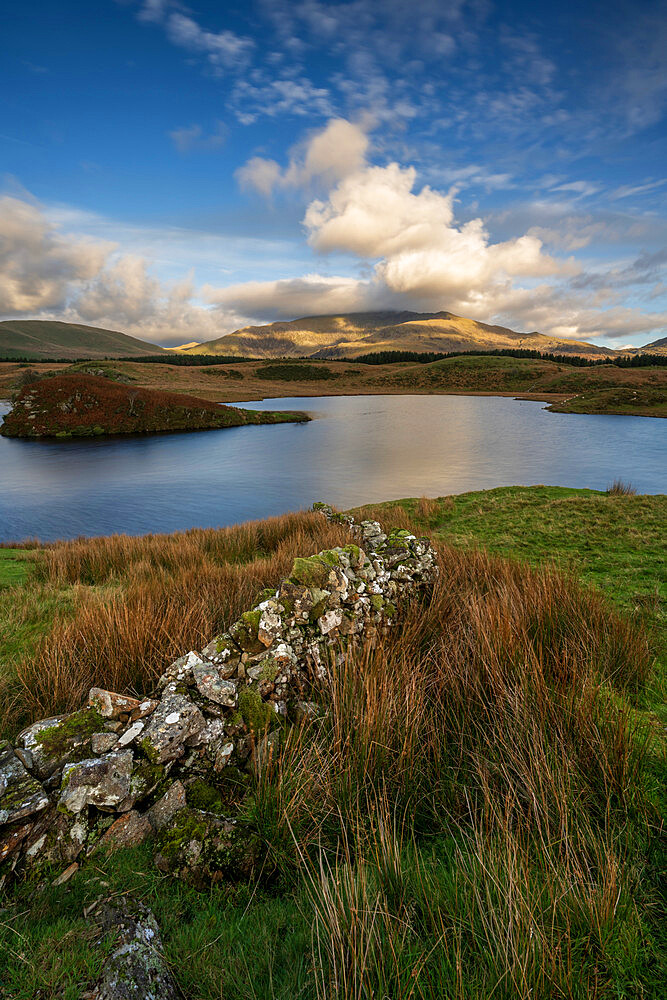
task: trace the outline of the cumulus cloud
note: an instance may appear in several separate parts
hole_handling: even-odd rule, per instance
[[[63,306],[67,299],[68,290],[72,282],[83,282],[93,277],[100,271],[113,247],[110,243],[64,237],[45,217],[37,205],[15,197],[5,196],[0,199],[0,312],[5,315],[14,315]]]
[[[207,301],[225,310],[262,320],[291,319],[307,315],[341,313],[386,306],[386,300],[373,299],[373,291],[382,297],[382,291],[354,278],[338,276],[332,277],[313,274],[297,278],[272,281],[255,281],[229,286],[225,288],[203,287],[202,294]]]
[[[299,144],[291,153],[287,167],[283,169],[275,160],[253,157],[237,171],[236,178],[243,189],[254,189],[265,195],[269,195],[277,188],[304,187],[315,181],[329,188],[347,175],[361,169],[366,164],[366,155],[369,145],[367,126],[342,119],[331,119],[324,128],[313,135],[304,143]]]
[[[191,278],[168,286],[150,274],[146,260],[138,255],[120,253],[116,244],[66,233],[49,219],[41,206],[30,200],[5,196],[0,198],[0,317],[56,318],[106,327],[120,328],[139,337],[166,343],[211,339],[229,331],[234,325],[219,313],[192,303],[195,292]]]

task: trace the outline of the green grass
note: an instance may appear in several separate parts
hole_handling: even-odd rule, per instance
[[[416,498],[394,502],[406,511],[415,527],[428,532],[435,538],[461,548],[482,547],[495,554],[522,559],[535,566],[551,560],[562,568],[574,571],[580,579],[601,589],[623,609],[632,611],[646,609],[658,613],[667,598],[665,527],[667,520],[667,497],[663,495],[608,496],[605,492],[545,486],[525,487],[515,486],[462,494],[424,502]],[[382,519],[382,510],[395,505],[391,503],[362,509],[374,512]]]
[[[365,720],[357,707],[369,695],[364,669],[353,669],[338,697],[355,717],[342,715],[341,738],[350,742],[344,755],[316,773],[312,786],[299,784],[308,772],[308,750],[298,749],[281,785],[255,786],[247,810],[264,842],[271,875],[263,871],[253,884],[220,883],[203,892],[160,874],[153,865],[151,846],[89,860],[66,886],[52,887],[53,870],[20,889],[0,912],[0,990],[3,1000],[76,1000],[99,973],[108,945],[99,945],[82,908],[103,894],[130,892],[152,906],[161,929],[166,955],[188,1000],[349,999],[353,991],[332,992],[320,977],[313,921],[315,912],[328,964],[335,962],[335,935],[350,932],[345,954],[362,979],[354,1000],[450,997],[465,1000],[568,997],[643,1000],[660,995],[659,856],[652,840],[658,812],[642,813],[642,793],[657,803],[664,780],[657,747],[643,758],[642,741],[659,709],[657,688],[651,690],[652,705],[637,704],[613,678],[605,684],[589,731],[578,693],[555,687],[572,717],[553,700],[554,720],[563,730],[550,746],[551,725],[536,730],[535,753],[510,738],[542,701],[512,691],[511,704],[521,710],[502,716],[497,695],[475,707],[476,687],[470,686],[470,712],[480,712],[473,728],[466,722],[467,695],[457,709],[457,663],[471,669],[475,646],[468,647],[468,609],[480,607],[501,569],[491,565],[486,579],[478,567],[469,602],[459,602],[453,588],[447,644],[462,643],[442,705],[450,725],[428,726],[429,734],[447,734],[439,752],[445,765],[428,777],[427,741],[420,742],[413,777],[405,781],[406,804],[420,781],[431,792],[416,794],[414,808],[389,815],[389,834],[363,796],[381,796],[376,768],[398,787],[402,769],[393,765],[418,720],[412,711],[407,732],[399,730],[404,704],[397,698],[396,714],[364,744]],[[459,550],[484,549],[538,566],[554,562],[602,592],[623,612],[642,618],[653,631],[665,620],[664,525],[667,518],[667,498],[548,487],[509,487],[434,500],[408,499],[363,509],[387,523],[400,519]],[[294,871],[292,829],[299,835],[304,815],[294,814],[292,828],[280,830],[280,801],[299,787],[306,820],[316,813],[315,796],[330,780],[339,804],[355,797],[367,829],[349,828],[339,856],[332,849],[341,816],[329,806],[321,830],[332,868],[330,879]],[[13,657],[54,617],[49,601],[69,602],[69,590],[35,582],[0,592],[0,627],[11,620],[10,595],[35,591],[34,615],[13,630]],[[530,828],[530,799],[521,790],[532,777],[518,765],[537,762],[544,747],[548,788],[553,766],[553,810],[566,812],[573,829],[561,832],[546,812],[536,839]],[[606,783],[614,784],[615,727],[632,718],[628,752],[637,776],[610,798]],[[568,621],[573,607],[541,625],[554,648],[561,642],[576,656]],[[482,621],[479,663],[504,653]],[[470,821],[485,794],[473,771],[479,765],[489,796],[484,825]],[[604,638],[588,637],[594,670],[600,668],[607,649]],[[570,941],[563,972],[548,967],[561,939]],[[607,740],[611,769],[598,784],[594,767]],[[439,636],[427,628],[405,647],[422,643],[428,651]],[[367,942],[370,960],[360,973],[354,951]],[[402,659],[378,654],[390,678]],[[408,821],[420,813],[419,839],[414,840]],[[587,746],[572,727],[578,710]],[[531,988],[513,978],[525,967]],[[377,708],[391,713],[392,703],[382,696]],[[0,571],[13,557],[0,549]],[[554,990],[552,979],[568,984],[568,992]]]
[[[0,548],[0,588],[24,583],[27,579],[30,571],[32,558],[29,550],[22,549]]]

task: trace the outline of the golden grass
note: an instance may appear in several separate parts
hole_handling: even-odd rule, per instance
[[[35,567],[38,579],[47,594],[69,588],[74,606],[73,614],[56,619],[33,653],[17,662],[15,682],[0,692],[0,727],[6,732],[14,721],[38,718],[79,708],[93,684],[123,692],[148,693],[170,661],[192,649],[199,649],[255,604],[262,589],[275,586],[289,574],[294,558],[350,542],[346,527],[328,524],[320,514],[298,513],[223,529],[199,529],[173,535],[118,536],[62,542],[43,550]]]

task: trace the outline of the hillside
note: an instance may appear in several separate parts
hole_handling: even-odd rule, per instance
[[[221,405],[192,396],[131,387],[104,377],[74,374],[49,377],[25,386],[19,394],[0,428],[0,433],[9,437],[37,438],[44,437],[70,438],[117,434],[214,429],[252,424],[264,424],[308,420],[304,414],[250,411]]]
[[[634,355],[649,354],[667,356],[667,337],[664,337],[638,348],[627,349],[622,353]]]
[[[0,322],[0,357],[12,358],[27,357],[31,359],[130,357],[163,353],[163,348],[116,331],[65,322],[32,320],[10,320]]]
[[[499,326],[495,326],[456,316],[447,312],[419,313],[407,312],[377,312],[308,317],[292,321],[245,327],[221,338],[186,349],[184,353],[237,355],[256,358],[309,356],[325,358],[352,358],[371,351],[392,351],[443,352],[513,348],[535,349],[545,353],[577,354],[591,358],[615,357],[616,351],[584,342],[560,339],[536,333],[521,333]]]

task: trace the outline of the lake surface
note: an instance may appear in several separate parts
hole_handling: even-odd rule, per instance
[[[96,534],[166,532],[197,526],[220,526],[305,508],[320,498],[344,508],[364,503],[413,496],[436,496],[513,484],[541,484],[604,489],[617,477],[630,481],[640,493],[667,493],[667,420],[632,417],[552,414],[543,409],[544,403],[497,397],[395,395],[277,399],[241,404],[258,409],[303,409],[317,418],[305,425],[256,426],[191,433],[60,442],[30,441],[0,438],[0,542],[35,537],[46,540]],[[0,415],[9,407],[0,403]]]

